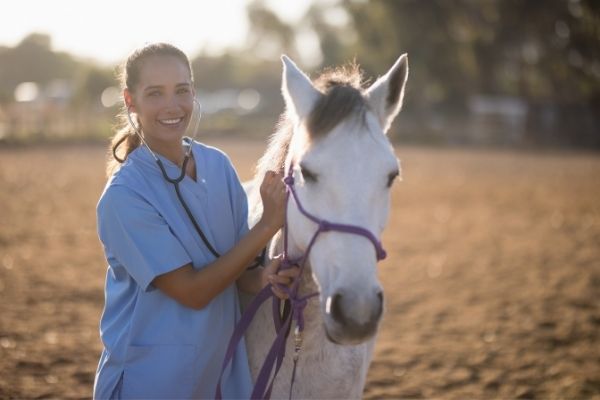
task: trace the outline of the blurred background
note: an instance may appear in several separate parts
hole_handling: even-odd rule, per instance
[[[204,132],[262,137],[268,135],[283,106],[280,94],[280,54],[286,53],[313,76],[322,68],[357,60],[371,81],[386,71],[401,53],[408,52],[411,70],[402,123],[394,126],[391,137],[402,142],[462,145],[536,146],[600,148],[600,2],[589,0],[546,0],[542,2],[516,0],[364,1],[339,0],[287,2],[238,0],[210,6],[175,1],[172,5],[177,14],[170,18],[148,10],[154,6],[135,3],[124,5],[108,1],[91,5],[62,3],[43,5],[31,20],[16,17],[19,11],[3,13],[1,41],[13,41],[0,46],[0,141],[23,142],[34,140],[106,139],[121,98],[115,76],[116,67],[135,47],[154,40],[170,41],[185,50],[192,61],[199,97],[205,109]],[[18,6],[25,13],[41,5],[25,1]],[[25,33],[28,25],[39,30]]]
[[[402,181],[392,187],[392,210],[382,239],[389,257],[377,266],[385,292],[385,309],[363,398],[510,399],[600,399],[600,0],[327,0],[127,1],[17,0],[2,5],[0,25],[0,398],[90,398],[101,347],[98,326],[104,303],[103,287],[107,266],[96,232],[95,207],[105,184],[106,148],[122,96],[115,80],[117,67],[133,49],[148,42],[167,41],[183,49],[192,60],[198,96],[205,110],[198,138],[227,152],[242,180],[249,179],[284,106],[280,93],[281,53],[289,54],[312,78],[328,67],[357,60],[370,82],[386,72],[401,53],[409,53],[410,70],[404,106],[389,134],[402,165]]]

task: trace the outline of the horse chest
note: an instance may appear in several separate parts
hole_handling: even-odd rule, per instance
[[[318,316],[313,314],[307,322],[303,347],[299,358],[292,397],[294,399],[353,398],[361,398],[367,371],[372,352],[374,340],[355,346],[342,346],[334,344],[327,340]],[[255,380],[266,355],[275,337],[271,315],[270,304],[266,304],[260,309],[246,334],[246,343],[252,375]],[[285,359],[274,385],[272,399],[288,398],[293,368],[293,340],[291,337],[287,343]]]
[[[367,361],[370,357],[368,346],[364,344],[356,346],[339,346],[325,340],[318,345],[304,349],[298,363],[296,380],[294,388],[293,398],[299,399],[306,398],[334,398],[357,399],[362,397],[368,363]],[[282,379],[278,383],[289,391],[289,379]]]

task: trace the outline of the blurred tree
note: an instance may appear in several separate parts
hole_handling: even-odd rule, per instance
[[[347,15],[344,10],[331,4],[314,2],[308,10],[306,16],[306,21],[312,29],[316,32],[321,55],[321,66],[330,66],[349,61],[355,56],[351,52],[351,45],[355,39],[352,30],[346,25],[342,25],[339,23],[332,22],[332,18],[327,14],[333,12],[341,12]]]
[[[247,45],[248,50],[252,51],[255,55],[267,58],[272,58],[283,51],[294,54],[294,42],[295,34],[293,28],[284,22],[260,0],[256,0],[248,4],[247,9],[247,13],[251,28],[249,33]]]
[[[366,2],[343,0],[342,4],[351,15],[358,36],[354,48],[368,70],[388,64],[400,50],[408,52],[411,60],[411,85],[422,89],[416,94],[426,105],[439,100],[450,106],[461,104],[473,93],[505,94],[522,96],[530,100],[543,99],[564,102],[586,101],[599,94],[600,86],[600,3],[592,0],[546,0],[542,2],[515,0],[490,1],[462,0],[403,1],[381,0]]]
[[[199,55],[191,60],[195,83],[198,90],[212,92],[230,88],[239,89],[252,88],[269,97],[273,95],[278,96],[281,70],[279,59],[273,59],[269,61],[258,59],[252,56],[250,51],[236,53],[232,52],[219,56],[213,56]]]
[[[53,52],[51,48],[51,38],[44,34],[34,33],[24,38],[15,48],[5,48],[0,51],[0,101],[5,102],[12,101],[15,88],[20,82],[33,81],[43,86],[53,80],[60,79],[71,80],[81,64],[68,54],[60,52]]]
[[[101,107],[101,96],[104,90],[111,86],[119,87],[114,71],[110,68],[103,68],[94,65],[90,65],[80,70],[75,81],[75,86],[76,90],[72,100],[73,105],[78,108],[95,107]]]
[[[410,101],[406,105],[406,112],[419,115],[467,115],[469,104],[474,95],[521,98],[529,105],[530,128],[545,136],[550,130],[564,137],[572,135],[567,141],[600,145],[600,24],[600,3],[596,0],[547,0],[543,2],[516,0],[401,0],[333,0],[313,3],[302,23],[308,22],[319,38],[324,65],[335,65],[346,62],[356,56],[368,76],[380,75],[403,51],[409,54],[411,73],[408,89]],[[331,10],[339,11],[341,7],[349,17],[345,27],[331,19]],[[262,23],[259,31],[263,34],[269,30],[269,24]],[[289,42],[289,29],[285,28],[285,41]],[[269,31],[276,36],[281,27]],[[260,2],[255,7],[265,7]]]

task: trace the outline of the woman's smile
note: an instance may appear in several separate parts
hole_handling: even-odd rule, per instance
[[[166,128],[170,131],[176,130],[179,134],[183,135],[184,131],[187,126],[187,119],[184,115],[180,117],[174,118],[173,117],[158,119],[156,120],[159,126]]]
[[[166,126],[171,126],[176,125],[183,121],[183,117],[179,117],[181,118],[169,119],[165,119],[159,120],[159,124],[160,123]]]

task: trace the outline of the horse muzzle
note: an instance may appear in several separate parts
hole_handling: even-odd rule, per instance
[[[325,311],[324,326],[326,334],[329,340],[335,343],[345,345],[355,345],[363,343],[374,336],[377,330],[383,311],[383,292],[379,290],[368,296],[360,296],[353,292],[340,290],[331,295],[326,298],[325,307]]]

